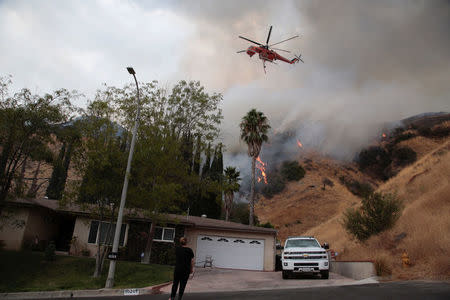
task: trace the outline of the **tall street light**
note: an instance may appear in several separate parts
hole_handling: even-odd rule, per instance
[[[123,212],[126,200],[129,179],[134,149],[136,140],[137,130],[139,124],[140,116],[140,107],[139,88],[134,69],[131,67],[127,67],[128,72],[133,76],[136,84],[137,92],[137,112],[134,126],[132,135],[132,139],[128,159],[124,181],[121,197],[120,205],[116,225],[114,239],[112,249],[110,256],[110,262],[108,275],[106,283],[104,288],[112,288],[114,285],[114,277],[115,273],[116,261],[118,254],[118,249],[123,216]]]

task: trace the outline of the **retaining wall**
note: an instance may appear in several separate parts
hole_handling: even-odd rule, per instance
[[[376,276],[376,272],[372,261],[331,261],[330,272],[338,273],[343,276],[351,278],[356,280],[360,280]]]

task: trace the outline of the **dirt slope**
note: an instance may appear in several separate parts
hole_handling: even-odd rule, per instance
[[[404,202],[405,207],[403,213],[394,228],[371,238],[364,244],[352,241],[340,224],[343,215],[335,215],[327,224],[321,224],[304,232],[305,235],[313,235],[323,241],[328,241],[333,249],[339,252],[339,259],[368,259],[382,261],[392,270],[393,278],[406,279],[450,279],[450,183],[450,140],[425,156],[414,164],[402,170],[398,175],[379,187],[378,191],[396,193]],[[407,250],[413,265],[410,269],[401,269],[401,257],[403,250]]]
[[[417,152],[417,162],[403,169],[394,177],[384,183],[371,181],[353,165],[340,164],[329,159],[309,156],[298,161],[305,166],[305,162],[312,158],[311,169],[302,181],[289,184],[285,192],[270,199],[261,198],[255,209],[258,218],[263,222],[271,222],[279,231],[279,237],[282,242],[289,235],[311,235],[317,237],[320,242],[328,242],[333,250],[338,251],[338,260],[375,260],[391,271],[393,279],[450,279],[450,138],[433,139],[420,136],[401,142],[401,146],[409,146]],[[404,201],[403,213],[394,228],[371,238],[364,244],[352,240],[342,227],[343,212],[350,207],[358,207],[361,199],[349,192],[337,179],[343,174],[361,181],[368,181],[375,185],[379,184],[377,191],[395,193]],[[408,253],[413,265],[405,270],[401,266],[401,255],[405,249]],[[321,183],[323,177],[329,177],[335,185],[323,191]]]
[[[269,199],[262,197],[255,206],[255,211],[261,223],[269,222],[273,224],[278,231],[278,238],[283,242],[287,236],[294,235],[298,235],[318,225],[328,221],[332,217],[339,214],[348,208],[359,203],[360,199],[354,195],[340,182],[339,177],[343,176],[361,181],[369,182],[375,186],[379,183],[360,172],[359,172],[356,165],[350,163],[342,164],[331,159],[319,155],[315,153],[302,154],[302,158],[299,161],[306,171],[306,175],[301,181],[288,183],[284,192]],[[322,181],[325,177],[329,179],[333,182],[333,187],[327,186],[324,188]]]

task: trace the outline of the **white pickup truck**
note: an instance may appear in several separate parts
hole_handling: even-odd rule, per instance
[[[322,247],[316,239],[312,237],[299,236],[297,237],[288,237],[285,242],[284,249],[281,259],[282,265],[282,275],[283,279],[287,279],[293,273],[304,273],[315,274],[320,273],[322,279],[329,279],[329,258],[326,250],[329,246],[325,243]]]

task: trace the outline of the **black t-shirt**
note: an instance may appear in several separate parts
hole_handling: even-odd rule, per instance
[[[187,275],[190,273],[191,265],[191,261],[194,256],[193,250],[187,247],[177,247],[176,250],[176,258],[175,273],[183,275]]]

